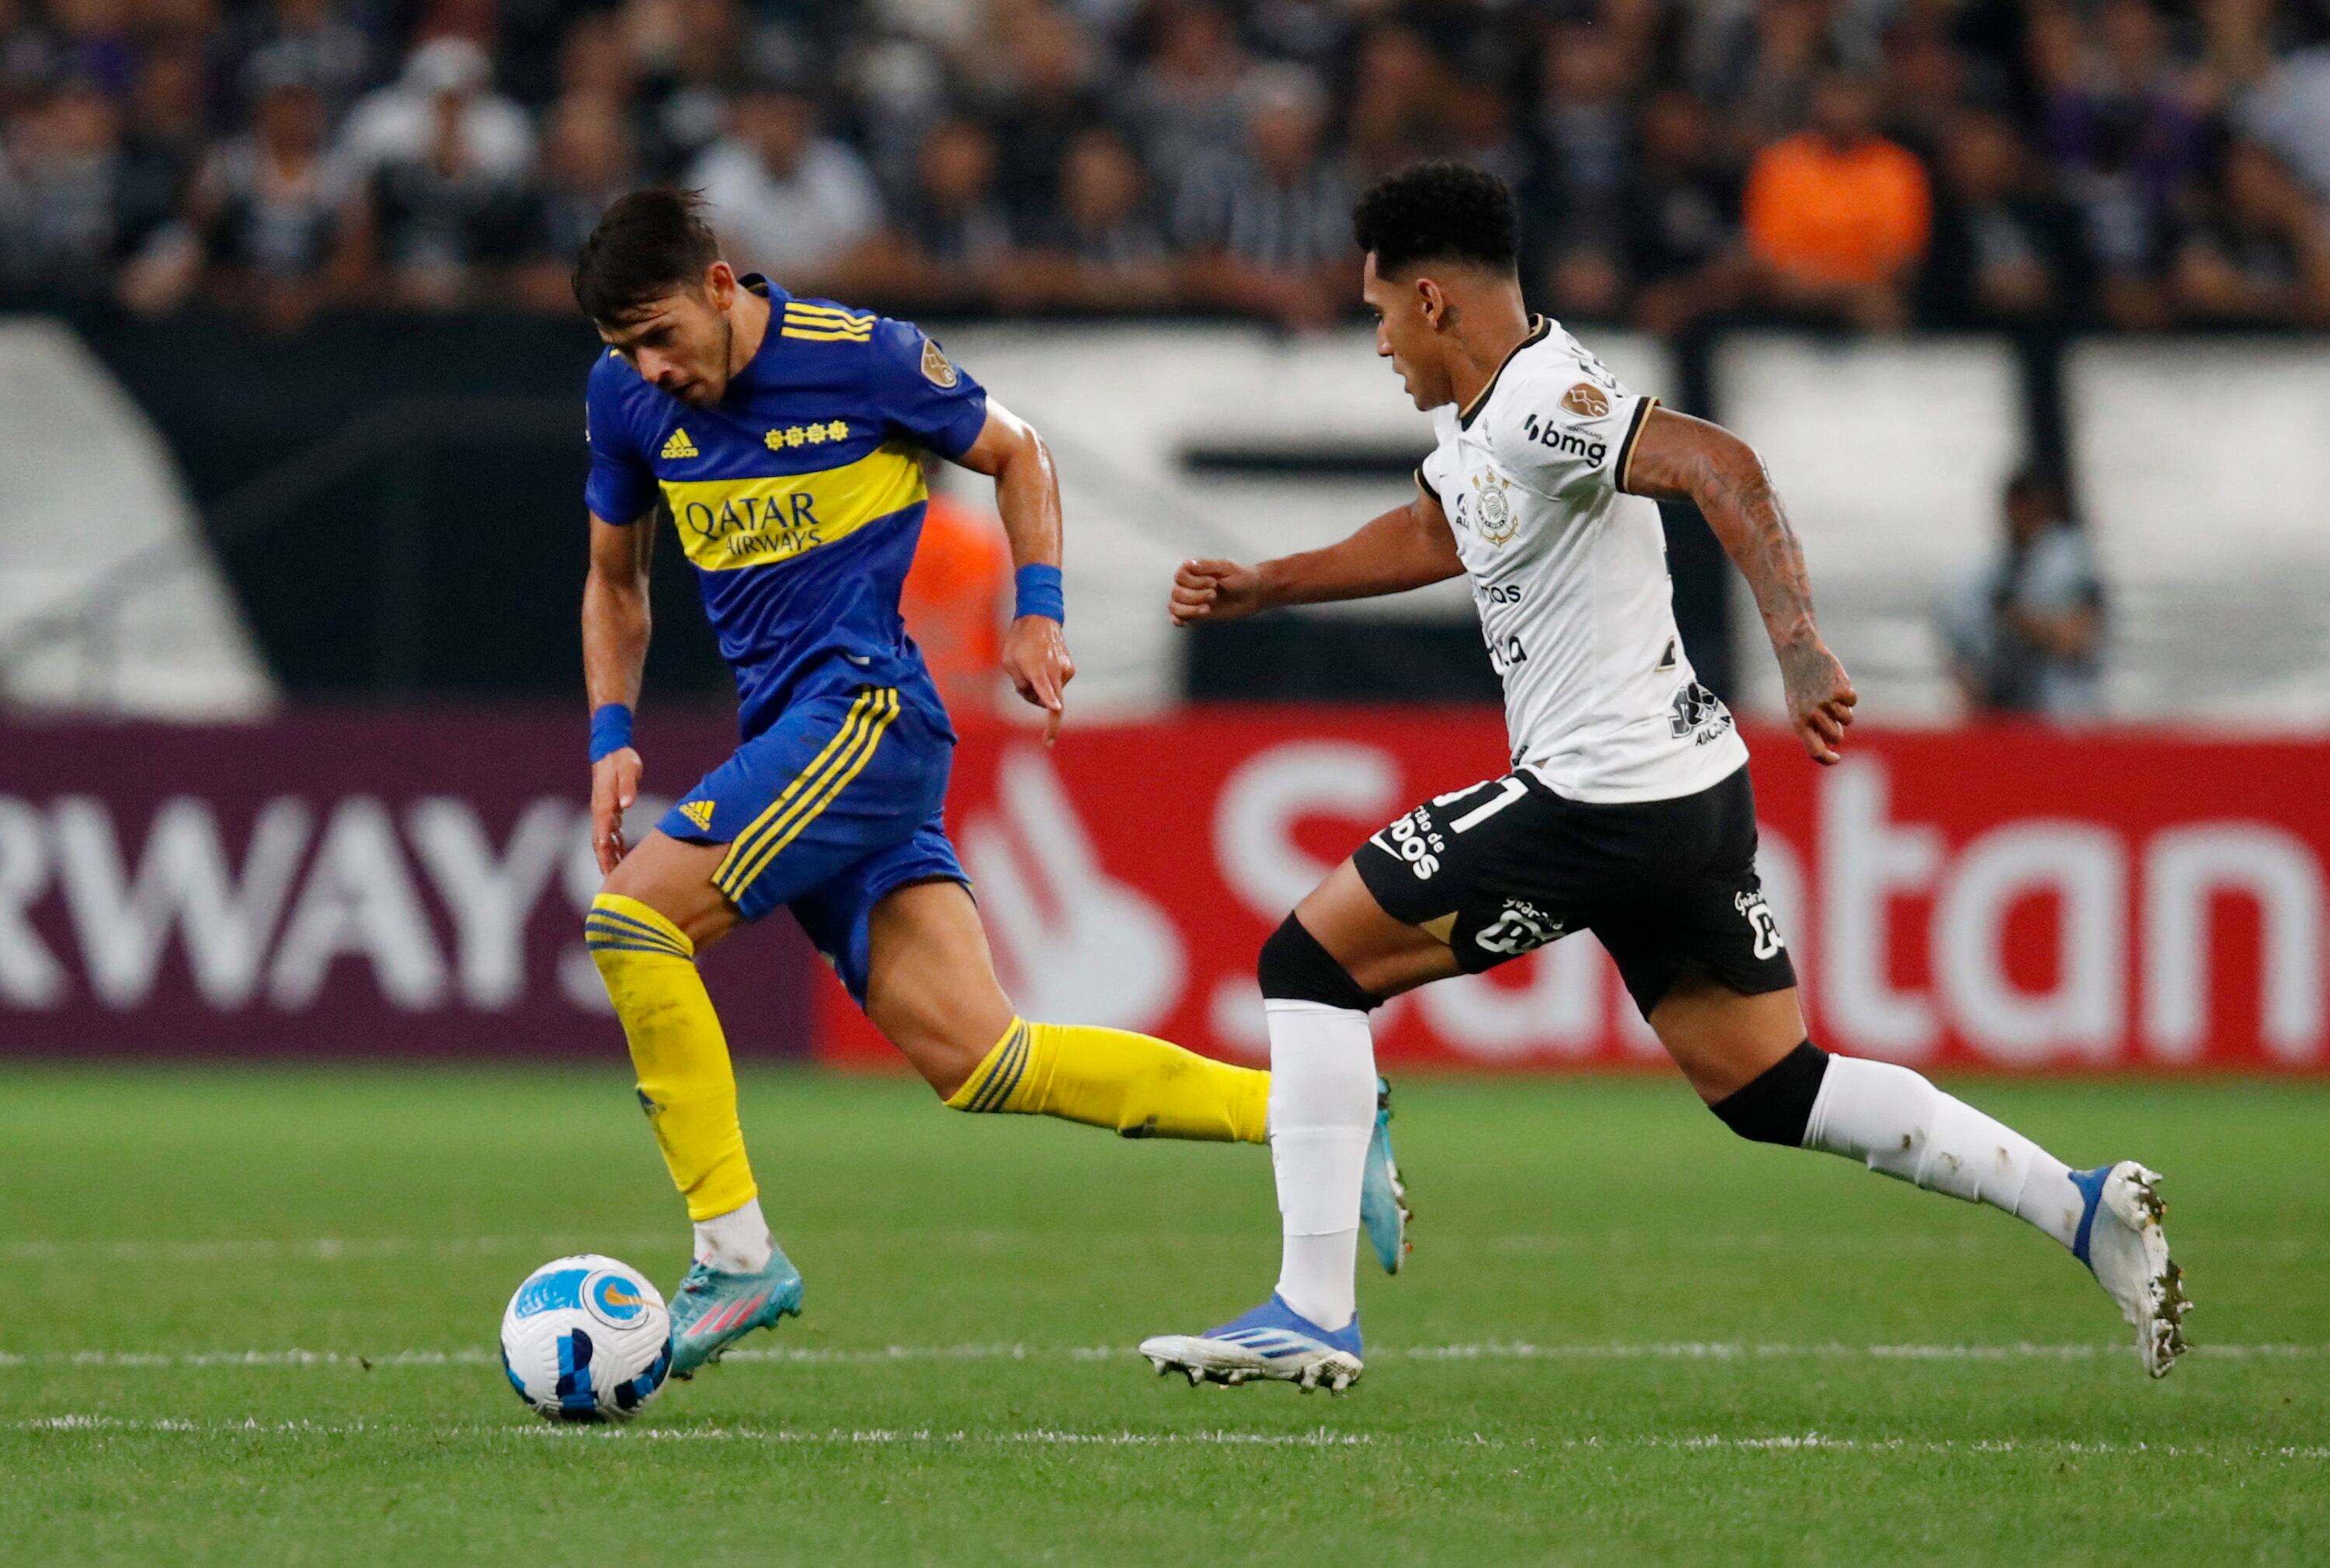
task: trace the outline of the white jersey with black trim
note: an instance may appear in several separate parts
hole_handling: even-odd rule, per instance
[[[1604,365],[1556,323],[1542,317],[1469,407],[1435,410],[1435,447],[1416,475],[1447,514],[1504,694],[1512,760],[1564,798],[1590,802],[1646,801],[1682,797],[1713,786],[1743,764],[1748,752],[1727,708],[1698,682],[1676,631],[1661,517],[1654,502],[1624,492],[1634,444],[1657,400],[1628,392]]]

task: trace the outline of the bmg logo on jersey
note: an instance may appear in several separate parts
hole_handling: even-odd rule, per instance
[[[1386,843],[1382,834],[1375,837],[1378,846],[1406,861],[1419,880],[1429,880],[1440,869],[1440,856],[1445,850],[1445,841],[1433,825],[1426,808],[1419,808],[1392,823],[1386,831],[1391,842]]]
[[[1528,901],[1509,900],[1495,920],[1479,932],[1474,940],[1484,950],[1511,957],[1521,955],[1548,945],[1566,933],[1563,922],[1549,916]]]
[[[1754,935],[1754,956],[1760,959],[1768,959],[1778,955],[1785,946],[1761,889],[1738,893],[1735,897],[1735,909],[1748,920]]]
[[[1535,413],[1524,417],[1524,428],[1530,439],[1558,454],[1577,458],[1596,468],[1603,464],[1609,453],[1606,441],[1578,433],[1548,420],[1540,421]]]

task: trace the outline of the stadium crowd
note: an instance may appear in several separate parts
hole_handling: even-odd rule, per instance
[[[2330,4],[2320,0],[0,0],[0,296],[97,295],[156,315],[208,300],[291,326],[322,308],[571,307],[569,259],[611,196],[642,182],[680,182],[709,194],[732,256],[800,291],[933,314],[1187,310],[1253,314],[1298,330],[1350,313],[1356,301],[1347,213],[1360,183],[1420,156],[1454,156],[1499,171],[1524,194],[1534,295],[1561,315],[1673,330],[1699,319],[1773,318],[1855,326],[2330,324]]]

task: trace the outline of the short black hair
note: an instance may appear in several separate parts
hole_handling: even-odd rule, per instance
[[[696,287],[718,255],[718,243],[701,213],[705,203],[699,192],[654,188],[633,191],[612,203],[581,248],[572,277],[573,292],[584,313],[596,323],[620,324],[655,300],[683,288]]]
[[[1354,211],[1354,233],[1360,250],[1374,253],[1378,272],[1388,275],[1425,261],[1462,261],[1503,270],[1518,270],[1520,246],[1519,210],[1513,194],[1504,181],[1485,170],[1455,161],[1435,160],[1413,165],[1378,182],[1362,195]]]

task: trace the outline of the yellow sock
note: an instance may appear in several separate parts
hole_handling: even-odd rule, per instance
[[[758,1195],[741,1134],[734,1079],[723,1028],[694,962],[692,941],[655,909],[632,899],[601,893],[585,918],[586,943],[625,1029],[636,1071],[639,1096],[692,1221],[706,1220],[739,1208]]]
[[[1124,1136],[1259,1143],[1265,1141],[1268,1072],[1222,1063],[1153,1037],[1100,1026],[1031,1023],[1017,1018],[947,1105],[962,1110],[1050,1115],[1089,1125],[1113,1128]]]

